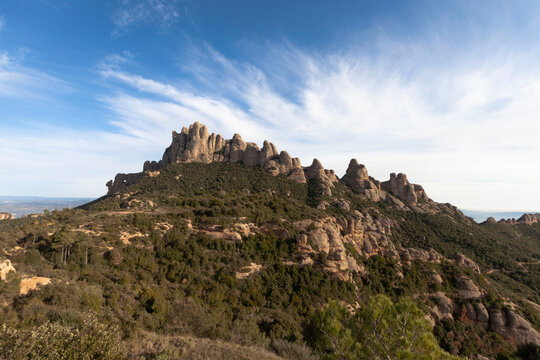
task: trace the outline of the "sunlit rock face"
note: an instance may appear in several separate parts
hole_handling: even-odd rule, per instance
[[[285,151],[278,152],[274,144],[265,140],[261,149],[256,143],[245,142],[239,134],[235,134],[232,139],[225,139],[219,134],[210,134],[206,126],[196,121],[187,128],[183,127],[180,133],[172,131],[172,143],[165,151],[162,158],[159,162],[153,161],[145,161],[143,168],[143,172],[130,174],[117,174],[114,180],[107,183],[109,195],[115,193],[149,175],[149,173],[158,171],[173,163],[187,163],[198,162],[202,163],[221,162],[240,162],[248,165],[261,167],[272,175],[282,174],[294,181],[302,183],[306,182],[304,171],[298,158],[293,158]]]

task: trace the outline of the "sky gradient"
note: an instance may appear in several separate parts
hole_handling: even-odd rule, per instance
[[[198,120],[229,139],[237,131],[247,141],[270,140],[309,166],[314,157],[342,176],[350,159],[357,158],[377,180],[387,180],[390,172],[405,172],[411,182],[422,184],[432,199],[470,209],[540,211],[540,4],[536,1],[332,1],[183,1],[143,0],[93,1],[13,0],[0,3],[0,195],[99,197],[107,191],[104,184],[118,172],[141,172],[144,160],[159,160],[171,139],[171,132]]]

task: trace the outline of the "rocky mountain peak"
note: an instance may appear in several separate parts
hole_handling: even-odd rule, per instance
[[[246,165],[262,167],[268,174],[275,176],[281,174],[293,181],[304,183],[308,180],[313,179],[319,180],[326,195],[331,195],[331,191],[340,180],[335,174],[333,170],[326,169],[318,159],[314,159],[311,165],[307,167],[302,167],[299,158],[292,158],[287,151],[278,152],[276,146],[266,139],[260,149],[256,143],[244,141],[240,134],[234,134],[231,139],[225,139],[219,134],[210,133],[205,125],[195,121],[188,128],[183,127],[180,133],[173,131],[171,144],[165,151],[160,161],[145,161],[142,172],[129,174],[117,174],[114,180],[107,183],[109,196],[147,176],[154,176],[162,169],[173,163],[184,163],[199,162],[203,163],[220,162],[240,162]],[[351,159],[346,172],[341,181],[365,198],[372,201],[385,201],[398,208],[406,210],[423,211],[416,204],[430,201],[422,187],[409,182],[405,174],[398,174],[392,173],[389,180],[382,183],[369,175],[366,167],[355,159]]]

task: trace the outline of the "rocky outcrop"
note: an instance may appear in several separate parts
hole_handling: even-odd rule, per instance
[[[469,278],[465,276],[461,276],[459,279],[459,286],[457,290],[457,296],[461,299],[474,299],[482,297],[484,295],[482,290]]]
[[[415,184],[409,183],[405,174],[400,173],[397,175],[394,173],[392,173],[389,180],[381,183],[381,188],[397,197],[408,205],[414,205],[420,202],[426,202],[430,200],[424,190],[422,186]]]
[[[489,325],[491,330],[499,334],[512,343],[516,345],[529,343],[533,343],[540,346],[540,333],[533,328],[530,323],[514,312],[510,310],[493,310],[489,312]]]
[[[14,214],[4,212],[0,212],[0,221],[3,220],[9,220],[14,219]]]
[[[305,179],[319,181],[322,186],[323,192],[326,195],[331,195],[331,190],[339,180],[338,179],[333,170],[328,170],[323,167],[321,163],[318,159],[314,159],[312,163],[309,167],[304,168]]]
[[[115,178],[107,183],[109,196],[136,182],[142,178],[149,176],[173,163],[186,163],[199,162],[203,163],[220,162],[237,162],[253,166],[259,166],[272,175],[282,174],[294,181],[302,183],[306,182],[306,176],[298,158],[293,158],[285,151],[278,152],[275,146],[268,141],[264,141],[262,149],[258,147],[256,143],[245,142],[239,134],[235,134],[231,140],[224,139],[221,135],[210,134],[205,125],[195,122],[187,128],[183,127],[180,133],[172,131],[172,143],[165,151],[162,158],[159,162],[153,161],[146,161],[143,166],[143,171],[139,173],[125,174],[117,174]],[[332,171],[325,170],[325,184],[337,179]],[[305,170],[312,176],[317,176],[317,170],[313,165]]]
[[[455,259],[457,264],[468,269],[477,274],[481,274],[479,273],[481,272],[479,267],[474,261],[462,254],[459,253],[455,255]]]
[[[11,272],[16,272],[16,270],[12,265],[11,261],[8,259],[4,259],[6,260],[0,260],[0,280],[5,282],[7,279],[8,274]]]
[[[368,199],[375,202],[383,200],[386,198],[385,194],[381,190],[381,186],[380,182],[369,176],[366,167],[358,162],[355,158],[351,160],[345,174],[341,180],[355,191],[363,195]]]
[[[537,223],[540,223],[540,213],[535,213],[537,214],[525,214],[520,217],[521,218],[515,219],[516,218],[508,219],[502,219],[498,221],[498,223],[505,224],[515,225],[519,224],[530,225]]]
[[[460,306],[458,304],[443,293],[439,292],[430,296],[436,305],[432,306],[430,310],[430,317],[435,323],[447,319],[459,319],[463,321],[471,322],[487,330],[490,330],[500,335],[512,344],[517,345],[532,343],[540,345],[540,333],[532,327],[530,323],[512,310],[487,309],[482,302],[472,302],[466,303]]]

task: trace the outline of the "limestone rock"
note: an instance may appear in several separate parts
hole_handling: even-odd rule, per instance
[[[540,346],[540,333],[533,328],[525,319],[510,310],[494,310],[489,312],[490,318],[490,329],[499,334],[512,343],[516,345],[529,343],[533,343]]]
[[[430,200],[424,190],[422,186],[414,184],[409,183],[407,179],[406,175],[401,173],[397,175],[394,173],[392,173],[389,180],[381,183],[381,188],[388,192],[393,194],[403,201],[408,205],[413,205],[419,202],[426,202]]]
[[[465,256],[465,255],[458,253],[455,257],[456,262],[461,266],[462,266],[472,271],[477,274],[480,274],[480,269],[478,265],[472,260]]]
[[[239,162],[253,166],[260,166],[273,176],[280,174],[287,176],[290,180],[302,183],[306,182],[305,174],[298,158],[293,158],[283,150],[280,154],[272,143],[265,141],[261,150],[256,144],[244,141],[239,134],[234,134],[233,138],[229,140],[224,139],[221,135],[210,134],[205,125],[195,122],[187,128],[183,127],[180,133],[173,131],[171,144],[165,151],[160,161],[146,161],[143,166],[143,172],[127,174],[117,174],[115,178],[107,183],[109,196],[117,192],[147,176],[151,176],[170,164],[179,162],[186,163],[199,162],[203,163],[220,162]],[[332,172],[326,175],[331,178]]]
[[[4,259],[6,260],[0,260],[0,280],[5,282],[7,279],[8,274],[11,272],[16,272],[16,270],[12,265],[11,261],[8,259]]]
[[[535,213],[537,214],[525,214],[523,215],[519,218],[517,220],[513,218],[511,219],[500,219],[498,223],[514,225],[520,224],[531,225],[536,223],[540,223],[540,213]]]
[[[345,175],[340,179],[347,185],[357,192],[363,195],[370,200],[376,202],[386,198],[381,190],[380,182],[369,176],[366,167],[358,162],[356,159],[351,159]]]
[[[483,295],[481,291],[472,280],[465,276],[462,276],[459,278],[460,286],[457,291],[457,294],[459,298],[464,299],[472,299],[481,297]]]
[[[333,170],[326,170],[318,159],[314,159],[312,163],[309,167],[304,168],[305,176],[306,180],[316,180],[320,182],[326,195],[331,195],[331,189],[335,187],[335,183],[337,183],[338,179],[335,174]]]
[[[34,290],[36,290],[38,287],[46,285],[50,283],[52,279],[45,277],[25,277],[21,279],[20,288],[19,296],[23,296]]]
[[[3,220],[9,220],[14,219],[14,214],[9,213],[5,212],[0,212],[0,221]]]

